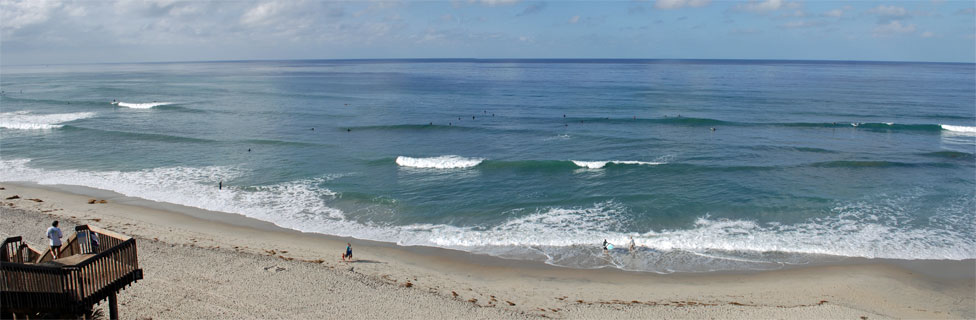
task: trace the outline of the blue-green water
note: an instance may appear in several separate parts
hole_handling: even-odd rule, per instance
[[[0,180],[79,185],[116,191],[126,195],[249,216],[299,230],[414,245],[436,246],[580,268],[612,267],[659,272],[764,269],[848,257],[911,259],[976,259],[976,66],[969,64],[746,61],[568,60],[408,60],[404,61],[298,61],[3,67],[0,106]],[[605,256],[599,246],[604,238],[619,247]],[[625,249],[631,235],[640,247],[633,255]]]

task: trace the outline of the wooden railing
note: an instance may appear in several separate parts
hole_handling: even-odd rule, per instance
[[[63,267],[68,273],[68,281],[76,285],[75,290],[77,299],[93,303],[103,300],[106,296],[98,293],[106,289],[112,292],[131,282],[142,278],[141,271],[138,265],[137,250],[135,240],[130,238],[115,246],[111,247],[76,265]],[[136,271],[139,275],[133,275]]]
[[[113,297],[118,290],[142,278],[142,271],[139,267],[136,242],[133,238],[95,227],[85,225],[76,227],[76,232],[65,245],[62,257],[68,257],[74,254],[93,255],[78,263],[71,265],[44,264],[30,265],[13,261],[0,263],[3,278],[0,284],[4,307],[9,310],[48,309],[71,313],[90,309],[92,305],[108,297]],[[9,241],[5,241],[2,249],[6,252]],[[10,243],[16,243],[20,239],[9,238]],[[89,241],[93,237],[97,237],[97,242]],[[44,256],[50,258],[50,250]],[[46,260],[42,257],[39,262]]]
[[[71,294],[67,293],[67,272],[59,268],[14,263],[5,261],[0,263],[0,268],[3,274],[2,286],[0,286],[0,293],[3,299],[4,309],[13,310],[26,310],[57,307],[57,306],[68,307],[72,304]]]
[[[39,253],[22,241],[22,237],[18,236],[14,237],[6,238],[3,242],[2,246],[0,246],[0,261],[19,263],[31,263],[37,260],[39,256]]]

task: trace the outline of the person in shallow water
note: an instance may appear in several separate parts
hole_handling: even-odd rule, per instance
[[[630,253],[633,255],[635,254],[636,246],[633,236],[630,236],[629,249]]]
[[[604,239],[602,247],[603,247],[603,252],[608,255],[610,247],[609,249],[609,247],[610,245],[606,239]]]

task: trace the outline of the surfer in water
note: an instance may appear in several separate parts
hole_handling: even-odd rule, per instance
[[[612,244],[610,244],[605,238],[602,245],[604,254],[609,254],[609,250],[612,249]]]

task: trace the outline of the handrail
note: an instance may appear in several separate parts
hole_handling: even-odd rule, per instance
[[[5,239],[0,247],[0,261],[20,263],[27,263],[35,261],[39,255],[37,251],[30,247],[27,243],[23,242],[21,236],[14,237],[10,237]]]
[[[0,247],[0,261],[15,262],[23,262],[21,261],[11,261],[11,257],[12,258],[16,259],[17,248],[22,241],[22,236],[16,236],[14,237],[9,237],[5,239]]]

